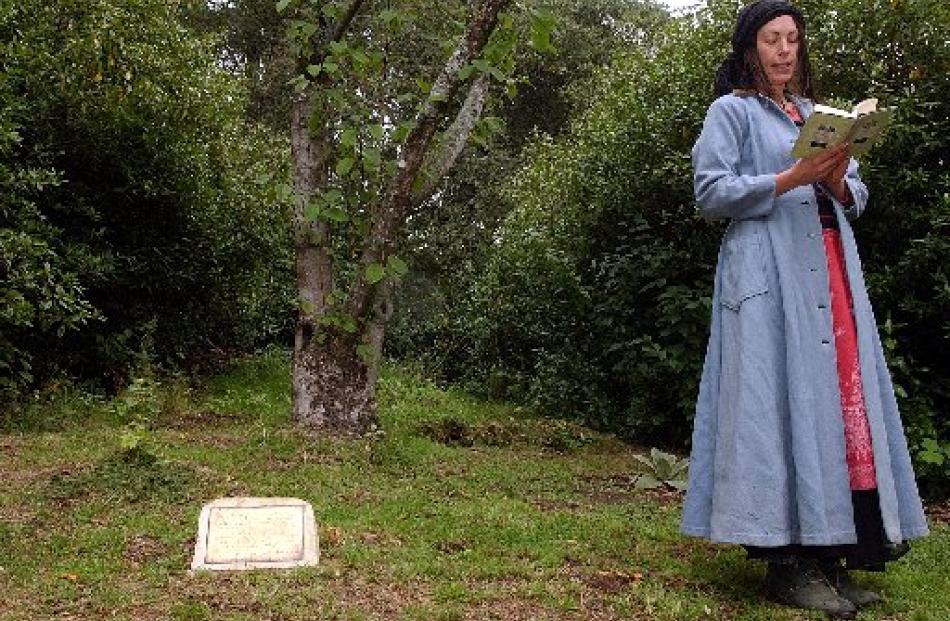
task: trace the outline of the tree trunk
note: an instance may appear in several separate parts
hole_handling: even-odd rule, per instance
[[[327,186],[327,163],[333,147],[326,132],[312,133],[308,125],[313,104],[311,95],[302,92],[294,100],[291,132],[295,198],[293,218],[296,259],[296,281],[300,304],[297,317],[292,368],[292,418],[306,428],[338,434],[354,433],[361,434],[374,429],[377,421],[375,391],[376,370],[368,366],[358,352],[358,336],[342,330],[329,330],[319,322],[328,313],[327,296],[333,290],[334,282],[331,260],[326,250],[328,235],[326,222],[308,220],[304,215],[304,209],[308,202]]]
[[[460,69],[478,57],[495,27],[499,13],[512,0],[484,0],[476,5],[466,34],[436,80],[429,96],[403,146],[396,172],[383,189],[381,201],[370,207],[372,222],[359,263],[359,275],[352,282],[344,304],[328,304],[328,295],[334,291],[332,264],[326,249],[329,245],[327,224],[321,220],[310,222],[304,215],[307,204],[327,187],[334,148],[331,128],[314,129],[309,122],[313,101],[307,90],[295,98],[291,130],[295,199],[294,221],[298,290],[300,298],[293,363],[293,419],[306,428],[338,434],[361,434],[374,430],[378,424],[375,388],[382,354],[384,331],[391,315],[393,283],[391,277],[371,282],[363,276],[368,265],[385,265],[413,205],[427,198],[454,162],[483,107],[488,79],[477,80],[445,141],[444,152],[433,157],[429,152],[438,125],[450,116],[454,97],[461,87]],[[365,0],[350,0],[347,10],[317,46],[314,55],[297,67],[302,74],[309,64],[318,64],[325,53],[321,46],[340,39]],[[428,156],[434,170],[424,191],[413,196],[413,184]]]
[[[319,344],[312,340],[309,345],[296,351],[294,358],[294,409],[296,421],[308,429],[326,432],[336,435],[363,434],[374,430],[377,426],[375,385],[376,381],[376,365],[368,365],[357,352],[358,341],[348,335],[336,335]]]

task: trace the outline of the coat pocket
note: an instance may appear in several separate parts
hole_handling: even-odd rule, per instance
[[[768,292],[764,255],[758,231],[745,229],[741,233],[738,229],[732,232],[737,234],[728,236],[723,247],[722,262],[722,278],[720,300],[722,305],[734,311],[738,311],[745,300]]]

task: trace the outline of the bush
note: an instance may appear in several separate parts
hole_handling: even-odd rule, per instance
[[[272,340],[289,338],[294,305],[293,260],[286,200],[278,198],[276,188],[286,179],[287,142],[243,121],[245,94],[238,81],[218,66],[214,43],[184,28],[175,4],[155,0],[121,3],[99,0],[57,0],[47,3],[16,3],[0,0],[0,59],[4,77],[0,82],[0,209],[0,251],[3,309],[0,320],[0,363],[15,372],[0,388],[8,394],[62,373],[103,381],[111,388],[122,386],[141,357],[178,364],[207,349],[249,348]]]

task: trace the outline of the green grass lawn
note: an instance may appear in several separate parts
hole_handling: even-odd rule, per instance
[[[107,404],[72,394],[26,412],[29,431],[10,426],[0,436],[0,614],[3,621],[48,619],[419,620],[503,619],[758,620],[824,619],[761,601],[762,566],[745,560],[740,547],[713,545],[678,535],[679,496],[632,489],[636,448],[568,424],[535,418],[522,410],[439,389],[403,371],[389,370],[379,382],[383,436],[370,440],[325,440],[305,436],[288,422],[289,372],[283,356],[271,353],[209,380],[200,392],[164,386],[159,423],[145,441],[159,462],[117,460],[122,428]],[[218,496],[296,496],[313,504],[320,527],[321,565],[303,570],[188,574],[200,506]],[[859,615],[866,620],[945,621],[950,618],[950,563],[950,527],[935,523],[932,533],[884,575],[861,575],[863,582],[884,592],[887,603]]]

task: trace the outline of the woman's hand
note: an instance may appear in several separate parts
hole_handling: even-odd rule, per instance
[[[800,159],[790,168],[783,171],[776,176],[776,196],[780,195],[796,187],[821,182],[825,184],[837,197],[840,190],[847,194],[847,188],[844,182],[844,175],[847,169],[849,160],[847,153],[848,143],[843,143],[811,156]]]
[[[850,158],[846,156],[841,158],[838,164],[824,177],[820,181],[835,197],[841,203],[846,204],[851,202],[851,196],[850,191],[844,178],[848,168]]]

